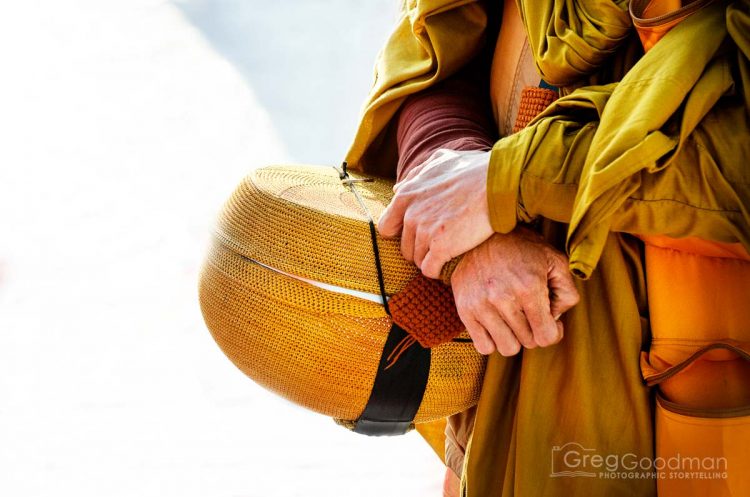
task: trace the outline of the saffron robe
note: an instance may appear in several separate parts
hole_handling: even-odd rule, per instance
[[[648,326],[641,243],[630,234],[694,237],[750,247],[750,118],[747,111],[750,92],[750,7],[747,1],[714,4],[679,24],[640,60],[622,54],[633,35],[626,2],[558,0],[543,6],[529,0],[518,2],[538,68],[546,80],[563,87],[565,95],[520,133],[499,140],[493,148],[488,177],[488,200],[494,229],[508,233],[520,221],[542,220],[546,239],[568,252],[582,300],[564,316],[565,337],[557,346],[526,351],[516,357],[490,356],[463,471],[462,492],[468,496],[656,495],[655,480],[565,476],[558,457],[576,446],[603,456],[653,458],[652,398],[639,373],[639,353],[646,345]],[[401,19],[377,61],[375,81],[347,159],[351,166],[376,175],[393,176],[396,163],[391,121],[404,98],[454,74],[481,51],[493,20],[486,5],[478,1],[406,0]]]

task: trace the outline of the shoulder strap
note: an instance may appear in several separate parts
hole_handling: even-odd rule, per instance
[[[715,342],[702,347],[682,361],[664,370],[658,370],[648,363],[648,356],[646,352],[642,352],[641,359],[641,367],[643,375],[647,385],[652,386],[657,385],[681,372],[709,351],[719,349],[724,349],[734,352],[746,360],[750,362],[750,353],[744,350],[740,347],[731,343],[723,342]]]

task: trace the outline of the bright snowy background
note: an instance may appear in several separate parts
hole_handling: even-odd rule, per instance
[[[439,461],[416,434],[383,440],[353,435],[324,417],[297,408],[252,384],[224,358],[203,326],[197,302],[196,280],[214,216],[231,189],[251,167],[286,160],[334,164],[342,159],[370,81],[372,61],[395,18],[397,0],[179,0],[78,0],[0,1],[0,496],[142,497],[361,496],[438,496],[442,471]]]

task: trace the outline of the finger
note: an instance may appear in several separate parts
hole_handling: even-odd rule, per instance
[[[517,314],[519,314],[518,321],[514,323],[514,327],[510,327],[504,320],[503,323],[510,331],[518,342],[524,347],[528,349],[536,348],[538,345],[534,338],[533,333],[522,312]]]
[[[481,324],[474,318],[473,314],[467,306],[459,301],[456,301],[456,309],[460,318],[471,338],[475,348],[480,354],[488,355],[495,351],[495,346],[493,340]]]
[[[511,329],[504,321],[497,309],[489,304],[476,312],[476,317],[479,322],[491,337],[498,352],[505,357],[517,354],[520,350],[521,344]]]
[[[430,238],[426,235],[424,231],[418,231],[415,236],[413,256],[415,265],[421,268],[424,259],[429,250],[429,246]]]
[[[481,324],[472,319],[466,321],[462,320],[473,342],[475,348],[480,354],[487,355],[492,354],[496,349],[494,342],[487,331],[483,328]]]
[[[552,258],[552,263],[548,275],[548,285],[550,290],[551,312],[555,319],[559,319],[560,316],[578,303],[580,299],[573,277],[568,269],[567,257],[561,256],[557,256]]]
[[[424,276],[435,279],[439,278],[441,274],[443,266],[450,260],[450,257],[446,257],[438,250],[428,247],[428,250],[421,263],[419,266]]]
[[[521,345],[527,348],[534,348],[538,345],[534,340],[532,332],[522,313],[513,309],[518,307],[514,302],[500,300],[497,296],[494,300],[490,300],[490,304],[494,307],[494,311],[497,315],[505,317],[506,314],[510,314],[517,315],[513,321],[513,325],[509,326],[504,320],[503,324],[510,329],[512,333]]]
[[[557,322],[552,315],[550,308],[550,303],[546,287],[533,294],[538,297],[525,303],[523,310],[534,337],[534,341],[541,347],[545,347],[559,342],[562,338],[562,334]]]
[[[404,258],[408,261],[414,261],[414,247],[416,231],[414,222],[410,218],[405,218],[403,224],[401,235],[401,251]]]
[[[402,229],[404,213],[409,204],[402,196],[396,195],[391,202],[381,214],[377,224],[377,229],[381,236],[388,237],[396,237]]]
[[[502,316],[504,321],[511,329],[514,335],[521,344],[530,344],[529,349],[539,344],[535,339],[531,328],[522,309],[516,301],[503,301],[493,303]]]

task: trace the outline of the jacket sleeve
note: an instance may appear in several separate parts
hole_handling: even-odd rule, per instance
[[[345,159],[351,167],[375,175],[391,177],[395,176],[397,157],[393,119],[404,100],[411,95],[426,89],[454,74],[479,53],[484,45],[488,23],[488,10],[483,2],[476,0],[405,0],[400,17],[395,28],[378,57],[375,70],[375,81],[367,98],[355,137]]]
[[[675,237],[694,236],[721,242],[741,242],[750,249],[750,173],[745,165],[750,163],[750,128],[747,112],[747,55],[741,50],[726,50],[725,6],[714,4],[704,15],[684,21],[643,57],[619,84],[582,88],[557,101],[523,131],[499,141],[493,148],[488,178],[488,198],[493,226],[497,232],[509,232],[518,220],[527,221],[540,216],[569,224],[567,246],[573,272],[587,278],[595,267],[609,230],[643,234],[662,234]],[[734,29],[735,33],[747,33],[748,29]]]

